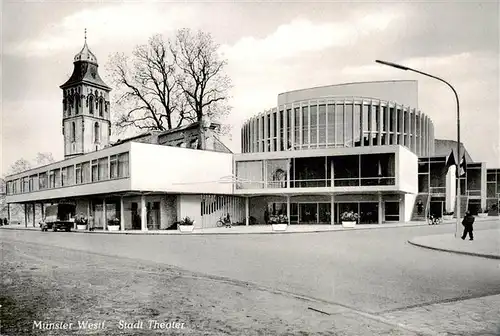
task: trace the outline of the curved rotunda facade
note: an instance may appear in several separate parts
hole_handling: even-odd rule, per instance
[[[403,145],[419,156],[429,156],[434,154],[434,127],[431,119],[419,110],[417,104],[417,81],[384,81],[379,82],[351,83],[299,90],[283,93],[278,96],[278,106],[253,117],[245,122],[241,131],[242,153],[269,152],[292,150],[301,150],[321,148],[361,147],[369,147],[385,145]]]

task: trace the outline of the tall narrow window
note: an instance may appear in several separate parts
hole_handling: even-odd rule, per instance
[[[76,180],[76,184],[79,184],[83,182],[82,175],[82,169],[81,164],[76,164],[75,169]]]
[[[94,102],[92,94],[91,96],[90,94],[88,99],[89,105],[89,113],[92,114],[94,113]]]
[[[120,154],[119,153],[118,160],[118,176],[121,177],[128,177],[129,173],[129,156],[128,152]]]
[[[74,99],[75,101],[75,114],[79,114],[80,101],[80,97],[78,93],[75,93]]]
[[[98,161],[96,160],[92,160],[91,169],[91,181],[94,182],[98,181],[98,174],[99,170]]]
[[[99,100],[99,116],[102,117],[103,117],[103,100],[101,97]]]
[[[106,158],[100,158],[98,161],[98,179],[99,181],[108,179],[108,157],[104,157]]]
[[[117,155],[114,155],[110,156],[110,177],[111,179],[119,177],[118,176],[118,157]]]
[[[76,126],[75,122],[72,122],[70,137],[71,137],[71,142],[75,142],[76,134]]]
[[[99,141],[100,143],[100,130],[99,123],[97,122],[95,122],[94,127],[94,142],[98,143]]]

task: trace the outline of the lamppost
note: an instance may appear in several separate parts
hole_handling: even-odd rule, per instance
[[[377,60],[374,62],[384,65],[396,68],[402,70],[415,72],[423,75],[429,77],[436,79],[446,84],[452,90],[454,94],[456,99],[457,111],[457,158],[455,158],[456,164],[456,182],[457,186],[456,201],[456,224],[455,237],[459,237],[460,219],[460,195],[461,191],[460,184],[460,163],[461,159],[460,152],[460,117],[459,100],[457,92],[451,84],[441,78],[427,73],[398,64],[381,60]]]

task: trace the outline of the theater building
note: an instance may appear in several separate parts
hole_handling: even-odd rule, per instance
[[[64,202],[77,205],[75,213],[93,218],[95,227],[106,231],[109,220],[119,219],[121,230],[151,230],[166,229],[185,216],[193,217],[196,229],[214,227],[219,218],[229,213],[233,222],[245,224],[265,224],[268,215],[285,214],[289,224],[339,224],[342,212],[353,211],[359,215],[359,223],[381,224],[393,221],[425,220],[428,215],[454,211],[456,189],[455,174],[456,142],[435,139],[433,121],[418,109],[417,81],[392,81],[351,83],[291,91],[278,95],[276,106],[246,121],[241,130],[241,153],[234,154],[216,137],[217,124],[204,124],[207,147],[202,150],[196,149],[200,126],[196,123],[164,132],[150,132],[111,143],[111,133],[109,93],[112,89],[99,77],[97,59],[86,44],[74,59],[74,71],[69,80],[62,85],[62,126],[65,160],[6,177],[8,204],[22,204],[25,209],[25,225],[36,225],[41,218],[37,218],[35,207],[42,208],[47,204]],[[484,163],[474,162],[462,145],[461,184],[461,207],[477,213],[487,208],[491,215],[497,214],[500,191],[500,169],[487,169]]]
[[[447,212],[455,212],[456,183],[455,174],[456,142],[435,139],[433,121],[418,109],[417,81],[384,81],[378,82],[352,83],[304,89],[280,94],[277,99],[277,106],[246,121],[241,131],[243,153],[235,155],[235,173],[239,182],[235,186],[235,194],[249,198],[251,215],[261,222],[265,221],[264,212],[289,214],[290,224],[340,224],[342,212],[352,211],[360,215],[359,223],[381,223],[394,221],[424,220],[431,214],[440,216]],[[469,209],[475,214],[485,209],[498,208],[498,192],[497,175],[487,170],[484,163],[475,163],[462,144],[461,209]],[[487,175],[489,180],[487,194],[486,183]]]

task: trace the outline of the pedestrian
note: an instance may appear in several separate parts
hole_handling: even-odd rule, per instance
[[[225,228],[226,227],[232,228],[230,227],[232,226],[231,221],[230,214],[228,212],[224,219]]]
[[[87,223],[88,221],[88,230],[90,231],[94,231],[95,227],[94,229],[94,219],[91,214],[88,218]]]
[[[269,211],[266,209],[264,213],[264,219],[266,224],[268,224],[269,220]]]
[[[465,239],[468,233],[470,238],[469,240],[473,240],[473,225],[475,218],[471,215],[469,211],[466,211],[464,218],[462,222],[462,223],[464,227],[464,231],[462,236],[462,240],[466,240]]]

